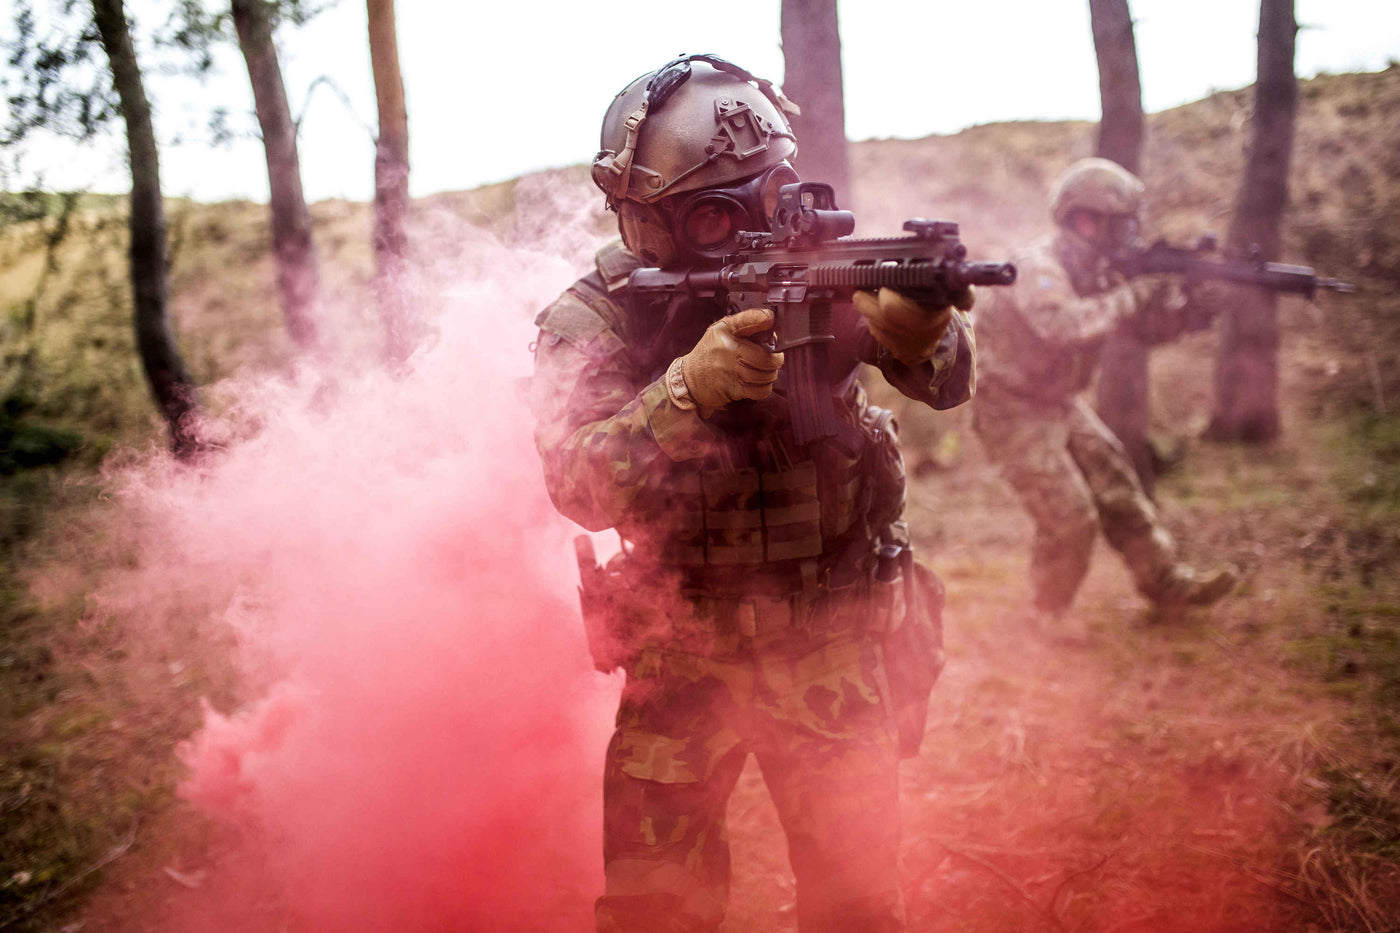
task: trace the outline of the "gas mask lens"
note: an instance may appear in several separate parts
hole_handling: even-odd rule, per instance
[[[778,204],[779,192],[782,186],[800,181],[796,171],[784,162],[738,185],[720,189],[709,189],[681,199],[675,210],[675,230],[684,247],[693,253],[709,258],[719,258],[736,248],[738,232],[764,232],[769,230],[771,216]]]
[[[710,251],[723,246],[732,239],[747,219],[747,211],[732,199],[722,195],[713,194],[703,196],[687,206],[681,221],[681,232],[685,242],[698,251]]]

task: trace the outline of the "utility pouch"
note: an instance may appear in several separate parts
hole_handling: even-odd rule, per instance
[[[579,590],[581,611],[589,650],[596,669],[607,674],[624,665],[629,652],[619,629],[620,615],[614,595],[618,588],[607,569],[598,564],[591,536],[584,534],[573,538],[580,576]]]
[[[892,621],[891,631],[884,637],[884,659],[901,759],[917,756],[926,729],[929,696],[944,666],[942,620],[945,592],[942,582],[930,568],[915,560],[903,522],[896,522],[882,537],[878,575],[883,576],[901,575],[904,586],[904,615]]]
[[[904,509],[906,492],[906,476],[904,459],[898,442],[898,424],[892,411],[868,404],[859,416],[860,427],[867,440],[865,450],[871,497],[869,521],[873,527],[882,527],[898,520]]]

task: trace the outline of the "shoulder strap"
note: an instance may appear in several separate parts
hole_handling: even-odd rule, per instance
[[[595,257],[595,263],[605,289],[610,294],[616,293],[625,287],[632,272],[641,267],[641,261],[624,246],[621,240],[617,239],[608,243],[599,250]]]

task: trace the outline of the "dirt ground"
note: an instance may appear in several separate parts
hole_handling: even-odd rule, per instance
[[[910,517],[924,551],[948,583],[947,668],[934,693],[929,728],[921,754],[903,766],[904,880],[911,930],[1248,931],[1311,929],[1294,881],[1303,839],[1330,821],[1310,772],[1320,753],[1337,740],[1341,706],[1287,661],[1290,644],[1317,608],[1317,581],[1304,571],[1299,541],[1327,520],[1326,496],[1287,496],[1325,484],[1326,462],[1295,411],[1289,435],[1273,450],[1250,452],[1189,442],[1187,459],[1159,490],[1159,502],[1188,555],[1233,562],[1247,571],[1238,594],[1213,608],[1174,619],[1152,619],[1113,552],[1102,540],[1074,613],[1085,638],[1037,630],[1023,610],[1030,525],[971,444],[955,469],[925,474],[912,488]],[[732,809],[739,878],[727,930],[788,930],[791,892],[776,825],[756,773],[749,773]],[[1189,408],[1210,343],[1204,339],[1172,351],[1173,384],[1156,386]]]
[[[1317,929],[1295,883],[1309,834],[1330,821],[1313,774],[1319,756],[1344,738],[1342,705],[1289,660],[1291,647],[1323,608],[1300,541],[1329,522],[1328,459],[1312,426],[1293,409],[1284,441],[1264,452],[1215,447],[1186,437],[1186,460],[1159,487],[1159,503],[1190,557],[1233,562],[1247,573],[1238,593],[1212,609],[1173,619],[1151,618],[1112,551],[1102,541],[1074,612],[1083,637],[1036,629],[1023,611],[1029,522],[982,458],[961,414],[948,414],[933,431],[956,456],[952,468],[917,469],[908,512],[922,555],[938,568],[949,588],[946,634],[949,664],[934,694],[922,754],[903,765],[904,877],[911,931],[1276,931]],[[143,832],[142,851],[117,861],[75,931],[113,933],[178,929],[183,911],[219,903],[225,932],[284,929],[273,882],[253,904],[245,891],[219,889],[230,859],[240,859],[237,841],[178,807]],[[735,874],[727,932],[794,930],[793,885],[777,820],[756,768],[748,768],[730,805]],[[1198,427],[1210,337],[1171,349],[1157,371],[1171,373],[1163,411],[1186,435]],[[912,449],[910,464],[922,463],[929,452]]]

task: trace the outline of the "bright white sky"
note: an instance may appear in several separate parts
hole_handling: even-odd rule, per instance
[[[408,100],[413,194],[470,188],[534,170],[589,161],[597,148],[600,117],[617,89],[681,52],[715,52],[765,77],[782,78],[778,0],[725,0],[604,3],[552,0],[493,3],[398,0],[399,45]],[[1098,119],[1100,102],[1086,0],[846,0],[840,6],[848,137],[854,140],[952,133],[973,124],[1021,119]],[[374,104],[363,2],[342,0],[305,27],[281,32],[282,65],[294,114],[306,113],[300,137],[304,186],[310,200],[340,197],[366,201],[372,197]],[[165,75],[147,76],[164,140],[184,139],[161,153],[166,195],[266,200],[267,180],[243,63],[232,46],[221,57],[222,73],[204,85]],[[1150,113],[1254,81],[1258,0],[1131,0],[1146,108]],[[1295,60],[1299,75],[1382,69],[1400,54],[1400,9],[1393,0],[1294,0],[1301,25]],[[47,186],[126,191],[122,146],[115,144],[78,151],[57,144],[29,162],[44,171]],[[203,142],[210,108],[225,105],[248,138],[212,153]],[[164,1],[128,0],[147,26],[160,22]],[[349,106],[323,84],[307,102],[307,87],[324,75],[345,92]]]

